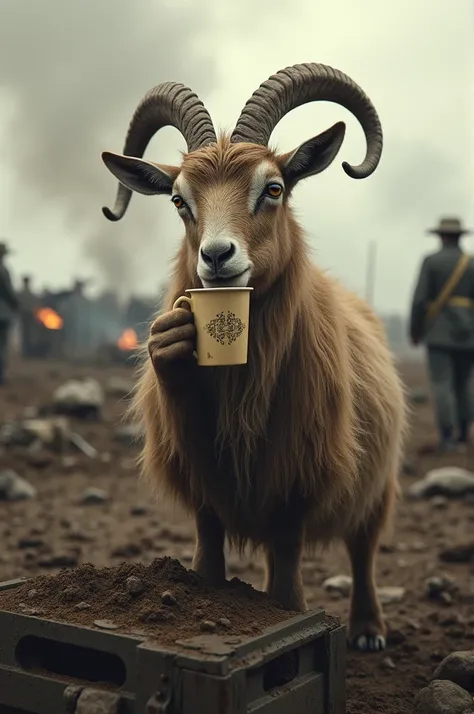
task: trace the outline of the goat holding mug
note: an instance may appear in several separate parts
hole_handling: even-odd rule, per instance
[[[196,545],[192,568],[216,585],[225,580],[224,540],[239,548],[248,543],[263,550],[266,562],[265,590],[287,610],[306,610],[300,562],[304,546],[344,540],[354,572],[349,627],[350,642],[360,650],[384,649],[386,629],[376,591],[375,561],[380,535],[391,518],[398,489],[398,475],[406,423],[405,395],[388,347],[383,326],[367,304],[311,263],[303,231],[291,209],[291,196],[298,183],[325,170],[333,162],[343,142],[345,126],[342,121],[286,153],[278,154],[267,146],[277,122],[292,109],[310,101],[334,101],[351,111],[363,126],[367,144],[366,158],[358,167],[343,162],[344,171],[352,178],[366,178],[376,169],[382,152],[382,129],[375,109],[364,91],[345,73],[322,64],[302,64],[283,69],[263,83],[247,102],[231,135],[217,136],[209,113],[196,95],[183,85],[170,82],[153,87],[142,99],[130,123],[123,154],[102,153],[105,164],[120,183],[114,209],[102,209],[110,221],[123,218],[133,190],[146,195],[167,194],[182,219],[185,233],[177,254],[164,312],[154,321],[134,402],[135,415],[144,423],[146,436],[141,465],[151,481],[179,500],[196,519]],[[172,305],[187,289],[252,287],[248,337],[248,358],[245,364],[202,369],[194,357],[196,331],[192,311]],[[180,129],[189,147],[180,166],[158,164],[141,158],[153,134],[167,124]]]

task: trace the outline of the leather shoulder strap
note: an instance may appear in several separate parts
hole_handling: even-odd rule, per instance
[[[448,278],[438,296],[430,305],[427,312],[427,318],[430,322],[436,317],[444,306],[466,270],[470,262],[470,255],[463,253],[460,258],[453,271]]]

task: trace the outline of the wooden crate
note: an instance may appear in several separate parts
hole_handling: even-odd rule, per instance
[[[294,617],[266,630],[258,637],[203,635],[178,642],[176,649],[167,649],[140,636],[116,633],[52,621],[33,616],[0,611],[0,714],[345,714],[345,666],[346,644],[345,629],[319,609]],[[0,584],[0,589],[13,588],[26,581],[22,579]]]

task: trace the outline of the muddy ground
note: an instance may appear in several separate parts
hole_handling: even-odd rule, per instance
[[[100,452],[94,460],[70,448],[63,455],[45,451],[29,455],[26,450],[0,451],[0,469],[13,468],[39,490],[36,499],[12,503],[0,502],[0,580],[57,571],[62,564],[69,566],[89,562],[98,566],[119,564],[122,560],[147,563],[166,554],[177,558],[189,568],[193,549],[193,526],[178,510],[152,499],[146,486],[138,481],[134,460],[137,448],[117,441],[114,432],[124,413],[125,399],[108,394],[102,419],[98,422],[74,420],[72,427]],[[473,564],[444,563],[438,558],[443,549],[467,540],[474,526],[474,505],[471,499],[441,504],[403,500],[399,505],[394,536],[383,543],[378,563],[379,586],[403,586],[407,591],[402,601],[384,607],[391,630],[388,650],[378,654],[349,653],[347,686],[348,714],[406,714],[413,711],[413,695],[428,682],[437,663],[452,651],[474,648]],[[50,401],[52,389],[72,376],[93,376],[105,385],[112,375],[133,379],[132,367],[93,368],[17,362],[10,370],[10,382],[1,390],[2,423],[21,414],[26,406],[40,406]],[[350,572],[344,549],[337,547],[303,562],[308,601],[311,607],[324,606],[329,613],[347,617],[348,597],[330,595],[321,588],[325,578]],[[403,490],[433,466],[454,464],[474,469],[474,450],[464,456],[436,458],[416,455],[419,445],[435,436],[430,404],[413,407],[411,435],[407,456],[410,473],[402,475]],[[425,590],[425,579],[445,573],[455,579],[460,593],[450,605],[428,599]],[[263,570],[258,562],[229,555],[229,573],[260,587]],[[407,364],[401,368],[409,387],[423,387],[426,383],[423,367]],[[107,498],[104,502],[86,505],[81,502],[86,489],[92,487],[105,490]]]

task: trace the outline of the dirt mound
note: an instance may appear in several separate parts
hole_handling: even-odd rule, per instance
[[[178,560],[167,557],[154,560],[149,566],[137,563],[124,563],[116,567],[98,569],[88,564],[50,576],[39,576],[14,589],[0,592],[0,609],[70,623],[116,631],[147,635],[157,638],[163,644],[172,644],[177,640],[193,637],[204,632],[231,635],[255,636],[265,628],[280,622],[296,614],[283,610],[265,594],[254,589],[236,578],[226,582],[222,588],[209,587],[194,571],[185,569]]]

